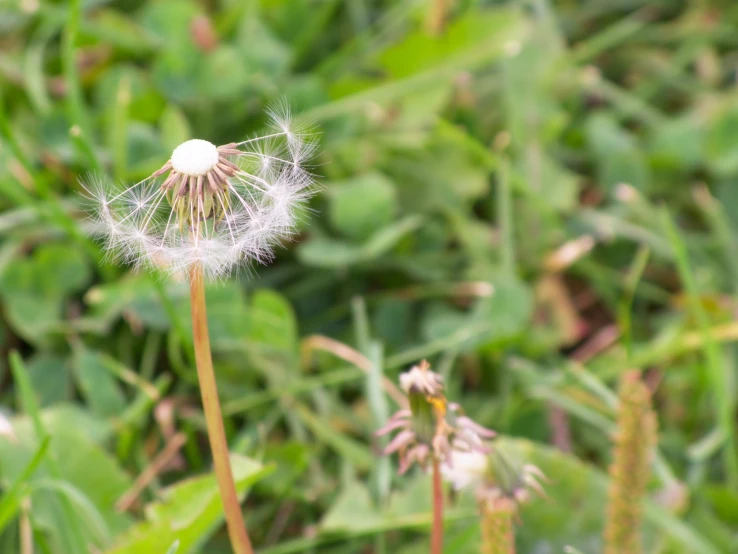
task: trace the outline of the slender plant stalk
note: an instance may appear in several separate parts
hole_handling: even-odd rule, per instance
[[[22,502],[21,515],[19,524],[20,528],[19,532],[20,536],[20,548],[21,554],[34,554],[33,529],[29,514],[31,510],[31,505],[30,498],[26,497]]]
[[[204,283],[202,267],[195,264],[190,274],[191,310],[195,356],[200,388],[210,444],[213,457],[216,476],[223,504],[229,537],[235,554],[254,554],[243,518],[230,464],[229,452],[217,390],[212,361],[207,321]]]
[[[620,387],[619,400],[618,425],[613,461],[610,470],[611,480],[605,532],[605,554],[639,554],[642,550],[641,538],[642,516],[642,503],[649,477],[650,463],[656,441],[656,418],[651,406],[650,392],[641,379],[639,371],[629,371],[623,375]]]
[[[734,491],[738,486],[738,444],[735,419],[736,402],[730,392],[731,388],[725,384],[731,382],[730,368],[724,361],[723,352],[710,331],[711,323],[710,318],[700,299],[700,292],[687,247],[668,211],[664,208],[661,214],[667,237],[671,244],[680,278],[687,292],[687,300],[690,311],[696,322],[702,337],[704,357],[709,379],[714,391],[716,416],[718,424],[725,437],[724,445],[722,449],[723,461],[729,488]]]
[[[431,539],[431,554],[442,554],[443,548],[443,493],[440,469],[438,460],[434,459],[432,471],[433,489],[433,523]]]
[[[431,0],[427,17],[426,25],[429,33],[433,35],[438,35],[442,33],[447,22],[449,12],[451,5],[451,0]]]
[[[483,541],[482,554],[515,554],[515,540],[513,522],[514,506],[506,506],[504,502],[484,501],[481,506],[482,516],[482,537]]]
[[[510,161],[504,153],[501,153],[498,171],[497,184],[497,220],[500,233],[500,239],[501,265],[505,276],[511,277],[515,276],[517,271],[516,264],[516,258],[513,228],[513,205],[510,170]]]

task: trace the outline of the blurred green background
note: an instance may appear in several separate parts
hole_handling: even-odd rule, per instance
[[[239,485],[251,489],[244,507],[260,554],[301,552],[403,554],[427,551],[430,510],[428,484],[422,474],[394,476],[395,461],[378,457],[383,443],[372,434],[396,407],[381,383],[424,357],[446,378],[448,392],[475,420],[504,434],[503,445],[515,457],[538,464],[549,477],[548,500],[536,500],[522,509],[517,548],[524,553],[551,554],[571,545],[588,554],[600,552],[617,376],[628,367],[643,368],[659,415],[660,439],[646,512],[648,553],[725,553],[738,551],[738,468],[736,399],[738,256],[735,227],[738,222],[738,6],[728,0],[392,0],[161,0],[79,1],[6,0],[0,4],[0,346],[4,363],[0,369],[0,553],[56,553],[164,554],[178,538],[180,552],[227,553],[192,362],[187,284],[112,266],[87,233],[77,178],[92,171],[133,183],[159,168],[178,144],[194,136],[223,144],[264,130],[264,108],[282,98],[319,129],[321,147],[314,169],[322,186],[296,240],[284,246],[270,267],[254,267],[208,290],[209,315],[216,366]],[[463,493],[448,506],[448,553],[479,551],[473,495]]]

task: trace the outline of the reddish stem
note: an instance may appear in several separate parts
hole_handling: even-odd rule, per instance
[[[438,460],[434,459],[432,471],[433,493],[433,523],[431,539],[431,554],[442,554],[443,548],[443,511],[444,507],[443,492],[440,470]]]
[[[201,395],[216,476],[223,504],[228,533],[234,554],[254,554],[245,525],[230,465],[229,452],[216,385],[211,353],[207,322],[204,284],[202,266],[196,265],[192,270],[190,276],[191,306],[194,347]]]

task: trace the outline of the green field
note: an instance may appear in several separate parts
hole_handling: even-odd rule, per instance
[[[299,215],[299,228],[266,266],[252,260],[235,273],[206,285],[210,336],[233,467],[252,541],[259,554],[411,554],[428,552],[432,508],[430,478],[416,468],[400,477],[397,458],[380,456],[388,440],[374,435],[396,409],[398,375],[425,358],[445,379],[446,395],[476,421],[498,432],[494,445],[517,463],[534,463],[547,475],[546,496],[522,505],[516,527],[517,552],[524,554],[602,553],[619,375],[640,368],[658,418],[658,441],[644,505],[644,554],[738,553],[738,3],[722,0],[6,0],[0,3],[0,554],[230,554],[198,390],[187,281],[163,271],[142,271],[117,262],[93,234],[79,178],[104,177],[112,183],[137,183],[166,163],[176,145],[195,137],[223,145],[267,133],[269,106],[290,105],[297,123],[314,129],[316,193]],[[445,553],[480,553],[479,517],[472,490],[447,495]]]

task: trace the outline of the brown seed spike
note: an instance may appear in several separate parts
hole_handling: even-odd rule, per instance
[[[215,166],[220,171],[226,175],[230,177],[231,177],[235,174],[235,170],[225,165],[222,160]]]
[[[202,174],[197,176],[196,190],[197,198],[202,197],[203,191],[203,182],[204,178]]]
[[[186,194],[187,188],[188,176],[185,174],[181,174],[179,185],[177,192],[177,196],[182,197]]]
[[[170,173],[160,187],[164,190],[169,190],[173,188],[175,184],[177,179],[177,175],[176,172],[171,172],[173,173]]]
[[[240,171],[240,169],[237,165],[226,158],[225,157],[221,157],[219,161],[219,164],[221,164],[231,169],[235,172]]]
[[[222,183],[223,183],[227,182],[228,178],[228,176],[219,168],[217,164],[212,168],[212,172],[216,173],[217,175],[220,179]]]
[[[168,161],[166,164],[152,174],[152,177],[156,177],[161,175],[172,169],[171,161]]]
[[[212,173],[213,172],[208,172],[207,175],[208,183],[212,193],[216,195],[219,191],[219,188],[217,183]]]

